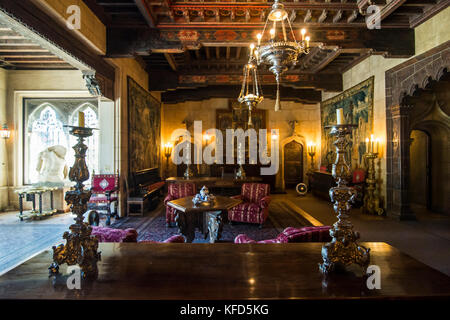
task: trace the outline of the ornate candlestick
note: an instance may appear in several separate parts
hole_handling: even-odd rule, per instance
[[[84,186],[83,182],[89,179],[89,172],[85,161],[87,147],[84,143],[84,139],[92,135],[94,129],[90,128],[70,126],[65,126],[71,128],[70,133],[78,138],[78,142],[73,148],[75,151],[75,161],[69,172],[69,177],[71,181],[76,182],[74,188],[66,193],[65,200],[71,207],[72,212],[76,214],[75,223],[70,226],[70,233],[66,231],[62,237],[67,240],[65,245],[62,244],[57,247],[53,246],[53,264],[49,267],[50,275],[57,275],[59,272],[59,265],[65,263],[69,265],[74,265],[78,264],[81,268],[83,278],[94,278],[98,275],[97,263],[100,259],[100,254],[98,251],[98,239],[90,235],[92,230],[89,224],[83,222],[84,218],[84,214],[87,210],[87,204],[91,196],[91,190],[84,190]]]
[[[384,209],[380,207],[380,200],[378,196],[376,196],[376,192],[377,184],[375,166],[375,161],[378,157],[378,153],[374,152],[367,152],[364,156],[367,162],[368,172],[366,180],[367,186],[366,193],[364,197],[363,213],[383,215]]]
[[[190,167],[190,164],[187,164],[187,167],[184,174],[184,178],[188,180],[192,177],[194,176],[194,174]]]
[[[240,164],[238,169],[235,174],[235,179],[245,179],[246,177],[246,173],[242,165],[243,164]]]
[[[308,153],[311,158],[311,162],[310,171],[314,171],[315,170],[314,159],[316,153],[315,152],[315,151],[310,150]]]
[[[350,134],[357,125],[345,124],[326,126],[326,129],[331,129],[330,134],[337,137],[334,145],[336,146],[337,156],[332,168],[332,173],[338,187],[331,188],[329,192],[338,220],[333,226],[329,232],[333,240],[322,247],[322,253],[323,263],[319,265],[321,272],[326,275],[336,269],[341,269],[352,264],[356,264],[362,267],[364,276],[370,261],[369,249],[358,245],[356,241],[359,239],[359,233],[352,230],[353,226],[349,218],[349,213],[351,206],[349,201],[353,201],[356,195],[356,191],[347,185],[351,178],[351,168],[347,163],[346,158],[348,143],[346,135]]]
[[[168,143],[165,146],[164,150],[164,154],[166,158],[166,163],[165,174],[166,178],[168,178],[169,172],[169,159],[172,153],[172,148],[173,148],[172,144]]]

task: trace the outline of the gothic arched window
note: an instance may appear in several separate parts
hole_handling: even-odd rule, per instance
[[[38,172],[36,171],[38,158],[38,154],[46,148],[57,145],[61,145],[68,148],[67,134],[65,132],[63,125],[63,120],[53,105],[49,104],[45,104],[40,107],[29,117],[28,128],[28,149],[26,153],[28,160],[28,175],[27,179],[29,183],[34,183],[38,182]]]
[[[25,113],[24,136],[24,184],[33,184],[39,182],[39,174],[37,170],[38,164],[38,158],[41,151],[53,146],[60,145],[66,148],[67,152],[65,158],[66,165],[70,168],[74,162],[74,151],[72,147],[77,143],[77,139],[73,136],[69,134],[70,129],[63,126],[68,125],[78,126],[78,113],[82,111],[85,115],[85,126],[93,128],[99,128],[99,123],[98,108],[95,101],[75,99],[25,99],[24,111]],[[86,160],[89,171],[92,173],[94,171],[99,172],[99,131],[94,129],[94,135],[85,140],[88,150]]]

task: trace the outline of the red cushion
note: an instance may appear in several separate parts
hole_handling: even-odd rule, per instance
[[[106,196],[91,196],[90,200],[88,201],[91,203],[95,203],[106,202],[104,203],[108,202]],[[110,199],[111,203],[113,201],[117,201],[118,197],[116,196],[112,196]]]
[[[97,237],[99,242],[137,242],[137,238],[138,234],[136,230],[131,228],[123,230],[121,229],[115,229],[107,227],[92,226],[92,235]]]
[[[261,199],[270,194],[270,185],[266,184],[252,183],[244,183],[241,190],[241,194],[243,201],[255,203],[258,203]]]
[[[189,196],[194,196],[196,193],[196,185],[193,183],[173,183],[169,185],[168,189],[168,193],[173,199],[177,199]]]
[[[118,179],[117,175],[112,174],[108,175],[102,175],[93,175],[92,180],[92,191],[95,193],[104,193],[104,192],[113,190],[116,188]]]

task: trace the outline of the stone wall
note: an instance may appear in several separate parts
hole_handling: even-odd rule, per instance
[[[377,166],[379,173],[379,186],[381,195],[384,200],[387,197],[386,158],[386,145],[388,129],[386,127],[386,80],[385,75],[386,71],[395,67],[410,59],[390,59],[377,55],[373,55],[364,60],[343,74],[343,83],[344,91],[373,76],[374,76],[374,135],[381,139],[381,151]],[[431,19],[415,28],[415,49],[416,55],[412,59],[418,55],[450,40],[450,19],[448,18],[450,14],[450,8],[447,8],[435,16]],[[324,92],[322,98],[323,101],[328,99],[340,93],[336,93]],[[386,199],[383,204],[386,206]]]
[[[115,91],[116,112],[115,119],[115,135],[116,145],[115,154],[116,162],[115,167],[119,169],[121,173],[120,188],[120,204],[119,213],[122,217],[126,211],[126,180],[128,173],[128,91],[127,78],[130,77],[135,80],[138,84],[146,90],[148,90],[149,78],[149,74],[145,71],[144,66],[140,64],[137,60],[130,58],[120,58],[116,59],[106,59],[116,68]],[[156,92],[150,92],[158,101],[161,101],[161,94]]]

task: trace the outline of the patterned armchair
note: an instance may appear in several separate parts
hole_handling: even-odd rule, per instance
[[[107,211],[107,216],[106,225],[110,225],[111,220],[111,216],[117,216],[117,207],[118,197],[117,193],[119,185],[118,183],[119,179],[119,176],[114,174],[93,174],[92,179],[92,185],[91,189],[92,195],[88,203],[88,209],[93,211],[89,215],[90,219],[98,220],[98,214],[96,210],[103,210]],[[114,214],[111,213],[111,204],[114,203]],[[95,224],[99,225],[98,224],[97,220]]]
[[[240,234],[235,238],[234,243],[257,243],[261,244],[268,243],[287,243],[310,242],[327,242],[331,241],[330,230],[331,226],[316,226],[312,227],[308,227],[298,228],[289,227],[283,230],[276,238],[272,239],[264,240],[260,241],[256,241],[250,238],[245,234]]]
[[[168,202],[177,199],[189,196],[195,196],[197,190],[195,183],[172,183],[168,185],[168,194],[164,201],[166,208],[166,225],[170,227],[174,225],[175,219],[175,210],[167,205]]]
[[[232,197],[232,198],[244,200],[242,201],[244,202],[228,211],[228,218],[230,222],[236,221],[239,222],[243,222],[259,224],[261,229],[268,215],[268,208],[271,200],[270,195],[270,184],[244,183],[241,190],[241,195]]]

